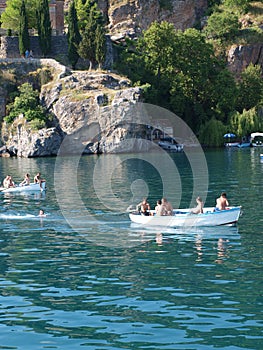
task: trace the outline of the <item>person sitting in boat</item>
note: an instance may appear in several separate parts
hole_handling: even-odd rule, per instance
[[[161,216],[172,216],[173,214],[173,208],[171,204],[166,198],[162,198],[162,203]]]
[[[7,175],[5,179],[3,181],[3,186],[4,188],[8,188],[15,187],[15,185],[14,181],[13,181],[11,176],[9,175]]]
[[[149,209],[150,211],[150,207],[149,203],[148,203],[146,198],[144,198],[142,202],[137,205],[138,211],[143,215],[149,216],[150,214]]]
[[[204,205],[201,197],[197,196],[199,197],[196,198],[197,206],[191,210],[191,213],[194,214],[198,214],[203,213],[203,207]]]
[[[155,215],[160,216],[161,216],[162,208],[163,208],[162,206],[162,202],[161,200],[157,200],[157,202],[155,208]]]
[[[226,210],[226,207],[229,206],[229,202],[228,202],[226,193],[224,192],[222,192],[220,197],[216,199],[216,210]]]
[[[30,174],[26,173],[24,179],[20,184],[20,186],[25,186],[30,185]]]
[[[41,174],[39,171],[34,178],[34,183],[36,183],[34,184],[39,183],[40,187],[42,187],[42,183],[45,182],[45,181],[46,180],[41,178]]]

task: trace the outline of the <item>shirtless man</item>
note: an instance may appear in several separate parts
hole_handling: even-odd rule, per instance
[[[203,203],[201,197],[197,196],[199,197],[196,198],[197,206],[191,210],[191,213],[194,214],[198,214],[203,213]]]
[[[149,211],[147,210],[151,210],[150,205],[147,201],[147,200],[145,197],[142,202],[137,205],[137,210],[141,212],[144,215],[150,215]]]
[[[172,216],[173,214],[173,208],[170,202],[168,202],[166,198],[162,198],[162,206],[161,215],[164,216]]]
[[[20,186],[25,186],[30,184],[30,176],[27,172],[27,175],[26,173],[24,179],[20,184]]]
[[[9,175],[7,175],[3,182],[4,189],[5,188],[15,187],[15,183],[13,181],[11,176]]]
[[[42,187],[42,182],[46,182],[45,181],[44,179],[41,179],[41,173],[38,172],[34,178],[34,183],[36,183],[34,184],[39,183],[40,187]]]
[[[149,212],[150,208],[149,202],[148,204],[146,197],[142,202],[140,207],[140,211],[142,214],[147,216],[151,214]]]
[[[226,193],[224,192],[222,192],[220,197],[216,199],[216,209],[221,210],[225,210],[228,205],[229,207],[229,203],[226,197]]]
[[[155,207],[155,215],[160,216],[161,216],[162,207],[162,203],[161,200],[158,200]]]

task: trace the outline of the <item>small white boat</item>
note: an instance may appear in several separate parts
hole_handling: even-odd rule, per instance
[[[240,143],[238,142],[227,142],[226,144],[225,142],[225,147],[238,147]]]
[[[164,138],[160,141],[158,143],[159,146],[165,150],[170,151],[179,152],[183,151],[184,145],[182,144],[177,143],[174,139],[169,137],[170,138]]]
[[[6,188],[6,189],[2,187],[0,189],[2,193],[7,193],[24,192],[42,191],[45,191],[46,189],[46,182],[42,182],[41,185],[41,187],[39,183],[31,183],[28,185],[21,186],[19,185],[14,187]]]
[[[251,137],[251,145],[254,147],[263,147],[263,133],[259,132],[255,132],[250,135]]]
[[[146,226],[155,226],[172,227],[213,226],[219,226],[223,225],[234,226],[237,222],[239,218],[241,210],[241,205],[236,207],[230,207],[225,210],[217,210],[213,207],[208,207],[203,209],[205,213],[199,214],[192,214],[190,209],[179,209],[173,211],[174,215],[172,216],[156,216],[154,211],[150,211],[150,216],[141,215],[140,213],[136,212],[129,213],[130,220],[135,223],[140,224]]]

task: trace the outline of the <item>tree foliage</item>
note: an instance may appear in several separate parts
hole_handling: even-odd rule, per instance
[[[263,101],[263,86],[262,71],[259,65],[253,66],[255,65],[251,64],[241,73],[241,79],[238,85],[238,93],[237,108],[240,113],[244,109],[248,110],[256,106]]]
[[[247,110],[243,110],[242,114],[236,111],[237,112],[232,113],[229,123],[230,127],[230,130],[234,130],[237,135],[241,137],[244,136],[251,134],[252,132],[256,132],[263,129],[263,120],[262,116],[260,116],[255,107],[254,108]]]
[[[216,11],[208,18],[207,27],[206,25],[205,30],[206,35],[210,38],[223,40],[227,40],[233,37],[238,33],[240,26],[237,15],[229,11],[223,11],[218,12]]]
[[[233,10],[234,9],[236,9],[240,11],[241,12],[247,12],[249,8],[249,3],[250,5],[251,0],[223,0],[223,2],[224,6],[229,8]]]
[[[49,12],[49,4],[48,0],[38,0],[38,5],[36,11],[37,20],[37,24],[39,39],[41,50],[44,56],[45,56],[50,52],[51,46],[51,37],[52,31]]]
[[[69,60],[72,65],[73,69],[75,69],[76,64],[79,58],[78,47],[81,40],[81,38],[78,26],[77,14],[75,6],[75,2],[73,1],[70,6],[69,8],[68,23],[68,54]]]
[[[26,1],[22,0],[19,19],[19,50],[21,55],[24,55],[26,50],[29,50],[30,46],[30,40],[28,30],[28,22],[25,4],[25,2]]]
[[[97,63],[101,64],[103,62],[105,55],[105,33],[103,23],[103,19],[101,14],[97,7],[96,2],[88,0],[85,4],[85,21],[82,16],[82,28],[81,33],[82,39],[80,43],[78,52],[81,57],[90,61],[92,66]],[[78,18],[80,15],[78,11]]]
[[[212,118],[204,124],[201,128],[200,130],[199,139],[201,143],[207,146],[211,146],[216,147],[223,146],[224,142],[223,134],[224,135],[226,131],[226,127],[221,121],[214,119],[216,118]]]
[[[121,57],[124,61],[122,67],[124,73],[128,74],[131,79],[136,83],[140,78],[140,83],[152,85],[147,94],[147,102],[154,103],[170,109],[184,119],[189,125],[195,131],[209,119],[213,116],[219,117],[222,120],[226,119],[226,113],[230,110],[233,105],[231,99],[236,95],[235,82],[231,74],[227,72],[225,67],[215,56],[212,45],[206,42],[205,38],[198,30],[192,29],[188,29],[185,31],[175,30],[172,24],[165,22],[159,23],[155,22],[150,27],[138,41],[137,45],[127,48]],[[224,83],[228,84],[227,92],[224,91]]]
[[[11,123],[21,114],[28,120],[26,121],[31,121],[34,119],[38,119],[44,121],[46,120],[45,110],[39,104],[39,94],[37,90],[33,90],[32,84],[26,83],[22,85],[18,88],[19,95],[15,97],[14,102],[8,105],[7,109],[9,112],[5,119],[6,122]]]
[[[6,29],[10,29],[13,31],[18,32],[19,30],[19,25],[20,11],[22,4],[22,0],[7,0],[6,5],[5,11],[1,14],[1,20],[2,24],[1,26]],[[37,27],[36,16],[36,12],[37,4],[38,0],[24,0],[27,15],[28,21],[28,28],[35,28]]]

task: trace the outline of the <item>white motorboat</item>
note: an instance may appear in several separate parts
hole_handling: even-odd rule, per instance
[[[135,223],[145,226],[155,226],[172,227],[213,226],[219,226],[223,225],[234,226],[237,222],[239,218],[241,211],[241,205],[236,207],[230,207],[225,210],[217,210],[213,207],[208,207],[203,209],[204,212],[201,214],[192,214],[190,209],[179,209],[173,211],[174,216],[159,216],[155,215],[155,211],[153,210],[149,212],[149,216],[143,215],[137,212],[133,212],[129,213],[130,220]]]
[[[250,135],[251,139],[251,145],[254,147],[263,147],[263,133],[259,132],[255,132]]]
[[[184,145],[182,144],[177,143],[174,139],[170,137],[166,137],[166,138],[161,139],[158,143],[159,146],[165,150],[170,151],[179,152],[183,151]]]
[[[21,186],[19,185],[14,187],[6,188],[0,187],[1,192],[6,193],[24,192],[44,191],[46,190],[46,183],[45,181],[41,183],[41,187],[39,183],[31,183],[28,185]]]

